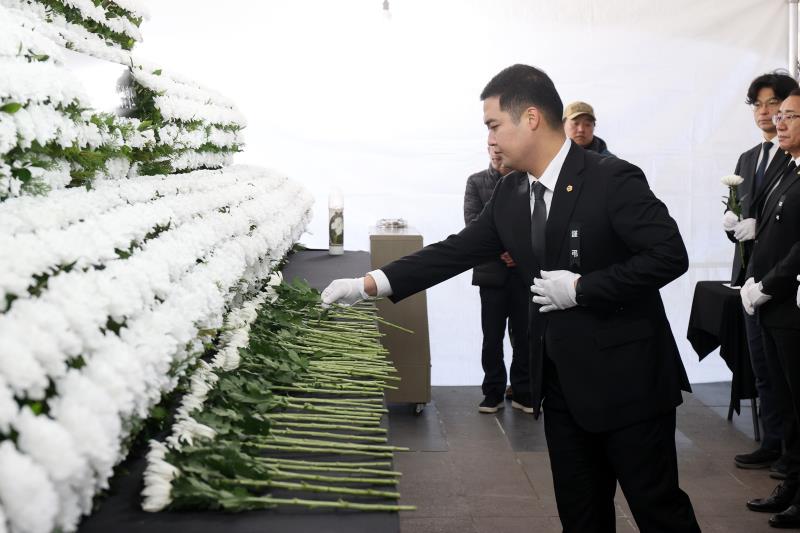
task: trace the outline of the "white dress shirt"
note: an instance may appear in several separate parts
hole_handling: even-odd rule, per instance
[[[533,181],[540,181],[545,188],[544,199],[547,209],[546,213],[549,217],[553,194],[559,176],[571,145],[571,140],[567,138],[559,151],[545,169],[541,176],[538,178],[529,173],[527,174],[530,185],[530,210],[532,215],[535,199],[533,193]]]
[[[549,216],[553,193],[555,187],[567,155],[571,146],[571,140],[567,138],[557,154],[550,162],[540,177],[536,177],[528,173],[528,178],[531,185],[530,204],[530,209],[532,214],[534,202],[534,196],[532,193],[532,185],[533,181],[540,181],[545,187],[544,199],[547,209],[547,215]],[[388,279],[381,269],[367,272],[375,281],[377,288],[377,297],[392,296],[392,290]]]

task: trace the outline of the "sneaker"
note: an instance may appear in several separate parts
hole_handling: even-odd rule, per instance
[[[785,454],[772,464],[769,470],[769,476],[774,479],[781,480],[785,480],[787,477],[788,469],[788,465],[787,460]]]
[[[771,450],[760,448],[751,453],[736,455],[734,459],[735,465],[740,468],[747,469],[755,469],[768,468],[781,457],[781,452],[777,450]]]
[[[512,399],[513,394],[512,387],[509,385],[506,389],[505,394],[505,398],[508,399]]]
[[[498,412],[498,410],[504,408],[504,404],[502,399],[498,400],[494,398],[485,397],[483,401],[479,404],[479,412],[484,413],[492,414]]]
[[[529,401],[524,400],[520,399],[520,401],[512,400],[511,404],[513,408],[518,409],[525,413],[529,414],[533,414],[533,408]]]

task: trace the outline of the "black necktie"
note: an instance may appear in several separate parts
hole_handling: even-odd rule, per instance
[[[540,268],[544,266],[545,254],[545,232],[547,216],[547,208],[544,199],[544,195],[546,187],[536,180],[532,185],[532,190],[534,197],[534,205],[531,220],[531,232],[533,252],[538,261]]]
[[[755,189],[756,193],[760,190],[763,184],[763,181],[769,158],[769,152],[773,146],[773,142],[767,141],[762,144],[762,158],[759,164],[755,174]]]

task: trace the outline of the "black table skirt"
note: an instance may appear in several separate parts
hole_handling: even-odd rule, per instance
[[[392,533],[399,532],[399,518],[397,513],[293,509],[287,508],[272,510],[231,513],[208,511],[147,513],[141,510],[142,476],[147,463],[141,453],[134,457],[129,457],[124,464],[125,471],[112,480],[109,494],[98,501],[98,507],[93,514],[84,520],[79,529],[80,533],[261,533],[269,532],[296,533],[314,532],[319,533]],[[369,254],[365,252],[346,252],[341,256],[328,256],[327,251],[309,250],[293,254],[283,271],[287,282],[297,278],[306,279],[314,288],[323,289],[333,278],[362,276],[369,268]],[[384,417],[384,425],[388,417]]]
[[[748,399],[757,397],[752,368],[750,361],[745,328],[743,310],[738,290],[724,286],[722,281],[703,281],[697,283],[694,294],[688,328],[687,337],[701,360],[719,346],[721,356],[732,373],[731,404],[739,414],[741,399]]]

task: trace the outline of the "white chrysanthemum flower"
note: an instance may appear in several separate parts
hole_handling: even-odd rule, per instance
[[[9,334],[3,336],[3,341],[0,345],[0,375],[3,375],[16,394],[22,397],[27,396],[34,399],[43,399],[46,390],[49,385],[46,372],[33,356],[31,349],[22,338],[18,338],[13,332],[13,328],[9,328]],[[6,324],[11,324],[11,320],[7,320]]]
[[[109,159],[106,163],[105,176],[109,179],[115,180],[119,179],[123,179],[127,177],[130,170],[130,162],[127,158],[121,157]]]
[[[171,447],[179,450],[183,444],[193,445],[195,438],[207,439],[212,440],[216,437],[216,431],[212,428],[206,425],[200,423],[191,417],[187,417],[179,421],[173,425],[173,434],[167,440]]]
[[[69,532],[76,531],[82,515],[91,513],[91,505],[86,505],[84,497],[76,491],[76,487],[85,486],[92,487],[91,478],[87,478],[85,482],[80,485],[68,485],[64,483],[56,483],[55,488],[59,501],[59,508],[56,520],[57,526],[63,531]]]
[[[17,131],[13,117],[14,116],[4,113],[0,115],[0,155],[6,154],[8,152],[17,145]]]
[[[0,377],[0,433],[7,434],[9,433],[11,427],[19,412],[19,407],[10,388],[1,374]]]
[[[27,456],[20,453],[9,440],[0,443],[0,501],[12,530],[27,533],[50,533],[54,529],[58,502],[57,494],[44,469]]]
[[[722,184],[730,187],[734,187],[740,185],[745,180],[741,176],[737,175],[726,175],[721,178]]]
[[[45,468],[51,480],[58,482],[70,480],[79,480],[84,478],[88,467],[84,459],[80,456],[75,448],[71,435],[60,425],[46,415],[37,416],[29,408],[25,407],[21,411],[14,425],[19,434],[17,444],[20,450],[34,459]]]
[[[59,500],[57,520],[59,526],[68,531],[74,530],[83,511],[78,496],[72,488],[92,484],[92,473],[86,460],[80,455],[75,447],[70,434],[60,425],[45,415],[36,416],[27,408],[23,408],[15,423],[15,427],[19,433],[17,444],[20,450],[28,455],[42,465],[53,483]]]
[[[88,459],[97,476],[97,481],[100,488],[108,487],[107,480],[112,473],[114,464],[118,461],[120,448],[119,431],[111,433],[103,425],[94,411],[74,401],[64,401],[57,397],[51,401],[51,412],[56,420],[69,432],[79,452]]]
[[[180,473],[178,469],[166,461],[167,448],[161,442],[150,440],[150,450],[147,455],[148,465],[144,474],[144,484],[142,509],[148,512],[155,512],[163,510],[171,503],[171,483]]]

